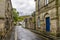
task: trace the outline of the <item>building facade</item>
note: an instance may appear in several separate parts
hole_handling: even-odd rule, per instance
[[[28,16],[24,16],[25,28],[29,28],[30,27],[29,23],[29,19],[30,15],[26,15]]]
[[[31,16],[30,14],[30,16],[25,18],[25,27],[29,29],[35,29],[35,12],[33,12]]]
[[[13,20],[12,11],[12,7],[11,0],[0,0],[0,39],[4,39],[5,37],[5,39],[10,35],[12,27],[13,27]],[[9,32],[10,32],[10,33],[9,34]]]
[[[34,17],[32,15],[29,19],[30,29],[34,29]]]
[[[56,37],[60,37],[60,15],[59,17],[60,13],[60,2],[59,4],[60,0],[35,0],[36,2],[36,30],[37,30],[43,33],[44,34],[48,34]],[[40,24],[40,25],[39,26],[39,24]]]

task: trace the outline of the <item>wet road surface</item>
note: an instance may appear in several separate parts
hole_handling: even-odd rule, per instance
[[[28,30],[23,28],[20,26],[16,26],[16,29],[15,29],[17,36],[17,40],[43,40],[40,38],[34,33]]]

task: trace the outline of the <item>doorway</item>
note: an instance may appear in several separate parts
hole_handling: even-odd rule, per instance
[[[46,17],[46,31],[49,32],[50,32],[50,17]]]

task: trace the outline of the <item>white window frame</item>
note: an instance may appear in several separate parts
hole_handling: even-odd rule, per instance
[[[37,21],[37,26],[40,27],[40,16]]]
[[[49,2],[49,0],[45,0],[45,4],[46,6]]]

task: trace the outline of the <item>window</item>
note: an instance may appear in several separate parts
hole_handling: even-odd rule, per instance
[[[38,27],[40,27],[40,17],[39,16],[37,21],[38,23]]]
[[[48,3],[48,0],[45,0],[45,5],[49,4]]]
[[[40,0],[38,0],[38,9],[40,9]]]

